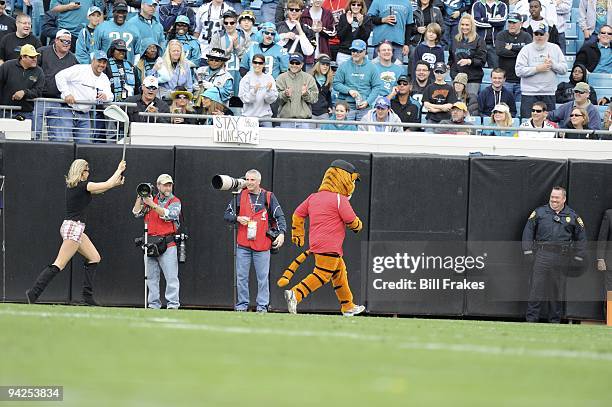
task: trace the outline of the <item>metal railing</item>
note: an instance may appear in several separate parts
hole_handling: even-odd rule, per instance
[[[2,118],[5,119],[10,118],[8,119],[13,118],[13,112],[16,111],[20,111],[21,107],[20,106],[6,105],[0,105],[0,110],[2,113]],[[7,115],[7,111],[8,113],[8,118]]]

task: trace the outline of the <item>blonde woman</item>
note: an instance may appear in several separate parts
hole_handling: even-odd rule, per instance
[[[193,94],[182,87],[179,87],[169,95],[172,100],[172,103],[169,109],[171,113],[187,114],[191,114],[195,113],[192,102],[193,98]],[[196,120],[189,118],[186,119],[182,117],[171,117],[171,123],[176,124],[196,124]]]
[[[179,87],[184,87],[187,91],[192,92],[193,88],[191,69],[191,65],[183,51],[183,47],[180,41],[176,40],[170,40],[161,60],[156,64],[154,68],[158,76],[160,96],[167,99],[171,93]]]
[[[489,126],[506,127],[512,127],[513,123],[513,119],[508,105],[504,103],[500,103],[494,107],[491,117],[491,121]],[[483,130],[481,135],[491,136],[514,137],[516,133],[512,131],[506,130]]]
[[[589,115],[586,109],[577,107],[573,107],[570,113],[568,122],[564,124],[564,128],[570,129],[583,130],[589,130]],[[589,134],[565,133],[559,133],[564,134],[562,138],[575,139],[596,139],[596,136]]]
[[[448,64],[451,70],[451,77],[454,78],[458,73],[462,72],[467,74],[468,79],[467,92],[477,95],[480,89],[480,84],[484,75],[483,68],[486,63],[486,45],[484,41],[476,32],[476,27],[475,22],[472,16],[468,14],[464,14],[459,21],[459,29],[457,34],[453,39],[449,54]]]
[[[121,161],[113,175],[105,182],[89,182],[88,179],[90,174],[88,162],[82,159],[77,159],[70,166],[66,180],[66,217],[61,226],[60,231],[63,241],[56,259],[52,264],[45,267],[32,287],[25,292],[29,304],[35,303],[51,280],[64,269],[67,264],[78,251],[85,259],[84,270],[84,278],[82,294],[84,303],[90,305],[98,305],[93,297],[94,280],[96,268],[101,259],[100,255],[88,236],[84,233],[87,216],[87,207],[92,199],[92,195],[100,194],[125,183],[122,174],[126,167],[126,161]]]

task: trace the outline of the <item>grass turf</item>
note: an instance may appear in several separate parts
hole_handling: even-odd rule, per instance
[[[556,325],[471,321],[301,315],[192,311],[181,311],[0,304],[0,385],[64,385],[64,402],[50,405],[83,406],[402,406],[443,405],[466,406],[611,406],[612,402],[609,385],[612,374],[612,330],[603,326]]]

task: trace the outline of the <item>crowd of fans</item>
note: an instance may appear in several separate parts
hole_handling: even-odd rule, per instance
[[[470,125],[469,117],[486,117],[486,124],[502,127],[512,125],[514,117],[524,119],[518,137],[560,137],[562,132],[537,132],[536,128],[610,129],[610,106],[602,119],[597,105],[609,105],[610,95],[597,95],[588,78],[591,73],[612,73],[612,21],[611,2],[580,0],[578,25],[584,39],[572,67],[567,64],[565,32],[573,0],[417,0],[416,4],[398,0],[295,0],[265,0],[257,18],[248,1],[210,0],[196,7],[182,0],[51,0],[43,16],[35,15],[29,0],[11,0],[11,10],[7,12],[7,0],[0,0],[0,105],[20,106],[15,116],[31,119],[38,129],[44,115],[50,128],[85,128],[85,120],[96,129],[99,110],[75,101],[136,102],[129,110],[131,121],[146,121],[138,112],[229,114],[240,110],[246,117],[298,119],[335,119],[337,124],[318,126],[327,129],[402,132],[419,128],[387,125],[395,123],[431,123],[452,125],[436,132],[473,134],[471,130],[456,129],[455,125]],[[42,97],[64,100],[35,110],[33,99]],[[177,118],[159,120],[177,123],[207,124],[204,120]],[[355,126],[342,124],[343,119],[388,124]],[[318,125],[284,121],[281,127],[314,128]],[[505,137],[518,134],[503,130],[491,130],[480,133]],[[69,134],[50,131],[49,139],[64,140]],[[491,70],[490,85],[482,85],[486,67]],[[569,72],[569,81],[559,83],[559,76]],[[26,13],[16,12],[21,1]],[[271,122],[260,120],[261,126],[272,126]],[[366,43],[374,44],[371,57]]]

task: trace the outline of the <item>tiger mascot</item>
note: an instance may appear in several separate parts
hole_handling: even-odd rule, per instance
[[[341,311],[344,316],[351,316],[359,314],[365,310],[365,306],[353,304],[353,296],[349,286],[346,267],[343,257],[342,247],[345,236],[345,226],[357,234],[362,228],[362,222],[356,215],[349,201],[359,176],[352,164],[343,160],[334,160],[326,171],[318,192],[312,194],[297,207],[292,218],[292,242],[302,248],[305,240],[304,224],[306,216],[310,218],[310,248],[299,255],[284,272],[277,282],[278,287],[286,287],[297,269],[312,252],[315,257],[315,269],[292,289],[283,292],[291,314],[297,314],[297,304],[304,300],[307,296],[331,280],[337,297],[341,305]]]

